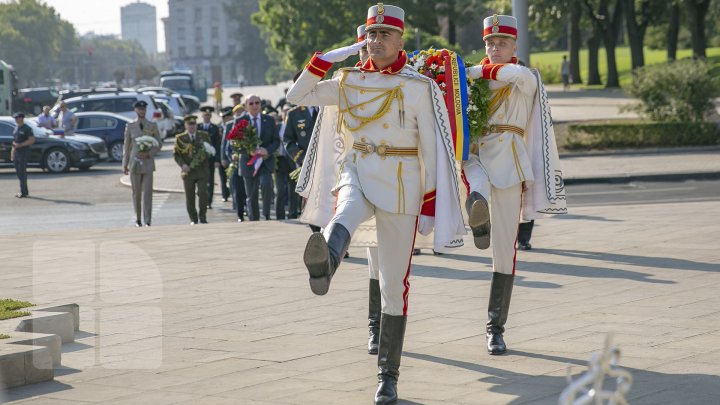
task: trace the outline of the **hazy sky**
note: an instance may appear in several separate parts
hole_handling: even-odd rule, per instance
[[[120,11],[121,7],[138,1],[134,0],[39,0],[54,8],[61,18],[72,23],[79,34],[84,34],[90,31],[100,34],[115,34],[120,36],[121,32]],[[168,0],[143,0],[142,2],[153,5],[156,9],[158,36],[158,50],[162,52],[165,48],[164,28],[161,19],[168,16]],[[0,2],[7,2],[7,0],[0,0]]]

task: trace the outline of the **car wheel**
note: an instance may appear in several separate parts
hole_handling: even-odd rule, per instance
[[[111,144],[109,148],[109,154],[111,159],[116,162],[122,161],[124,151],[123,150],[124,143],[120,141],[116,141]]]
[[[44,159],[44,166],[52,173],[60,173],[67,172],[70,167],[70,160],[69,156],[67,152],[61,149],[57,148],[53,148],[46,153]]]
[[[38,104],[37,104],[33,106],[33,114],[37,116],[39,116],[42,112],[42,106]]]

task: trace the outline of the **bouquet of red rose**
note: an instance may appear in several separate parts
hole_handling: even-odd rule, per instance
[[[251,156],[250,161],[246,164],[249,166],[254,166],[254,171],[253,175],[256,175],[259,168],[262,163],[263,159],[257,151],[260,144],[259,139],[254,128],[247,119],[241,119],[236,123],[228,134],[226,139],[230,146],[232,151],[232,160],[226,172],[230,176],[238,168],[237,163],[240,152],[244,152]]]

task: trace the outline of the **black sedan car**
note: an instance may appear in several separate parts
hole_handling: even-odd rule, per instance
[[[108,158],[107,148],[103,140],[94,136],[77,134],[63,138],[54,134],[49,130],[39,127],[31,120],[24,121],[32,128],[36,141],[31,147],[31,152],[28,164],[29,167],[38,167],[53,173],[67,172],[71,167],[75,167],[85,171],[95,164]],[[0,167],[13,167],[10,157],[13,139],[13,133],[16,127],[14,119],[10,117],[0,117]]]

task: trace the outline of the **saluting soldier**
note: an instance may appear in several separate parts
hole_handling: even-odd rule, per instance
[[[210,143],[209,135],[205,132],[197,130],[197,117],[193,115],[184,116],[184,123],[186,131],[177,136],[173,155],[176,162],[181,168],[181,174],[183,182],[186,200],[186,207],[192,225],[199,223],[207,223],[207,181],[209,173],[208,166],[213,157],[206,152],[205,143]],[[196,194],[199,201],[199,215],[196,206]]]
[[[319,81],[334,64],[356,54],[366,41],[314,56],[287,95],[288,101],[305,106],[325,106],[319,116],[319,134],[311,140],[298,183],[298,189],[307,200],[302,220],[326,227],[323,233],[314,233],[307,242],[303,260],[309,272],[311,289],[317,295],[327,294],[332,279],[350,243],[351,237],[362,223],[374,216],[376,220],[382,307],[378,353],[378,387],[375,397],[375,404],[393,404],[397,402],[397,382],[407,319],[409,287],[408,279],[416,229],[427,235],[436,227],[434,244],[440,250],[465,231],[457,188],[453,144],[447,111],[439,88],[433,80],[406,66],[407,56],[403,49],[404,12],[401,8],[380,3],[369,9],[366,24],[369,60],[360,67],[343,69],[331,80]],[[343,154],[336,154],[338,148],[344,150]]]
[[[493,271],[488,308],[488,320],[486,326],[487,350],[491,355],[505,354],[507,348],[503,335],[508,315],[515,273],[516,254],[515,245],[518,235],[518,225],[521,217],[527,221],[539,218],[544,214],[566,214],[565,192],[546,94],[538,72],[520,65],[516,57],[517,21],[513,16],[495,15],[484,19],[484,38],[487,56],[479,65],[468,68],[467,73],[471,78],[488,80],[493,94],[489,107],[490,129],[472,145],[468,160],[463,163],[463,170],[469,186],[469,194],[466,205],[476,248],[487,249],[492,238],[492,251]]]
[[[198,130],[207,133],[210,139],[210,143],[217,152],[221,150],[222,142],[222,137],[220,127],[211,122],[212,113],[216,110],[210,106],[205,106],[200,109],[202,113],[202,123],[198,124]],[[212,210],[212,205],[214,190],[215,171],[220,169],[220,180],[223,185],[224,171],[221,166],[221,153],[216,153],[208,164],[208,171],[209,171],[207,188],[208,198],[207,208]]]
[[[133,203],[136,216],[136,227],[142,227],[141,219],[144,219],[145,226],[151,226],[153,183],[153,173],[155,169],[154,158],[161,149],[162,139],[156,124],[146,118],[147,102],[140,100],[134,104],[134,109],[138,119],[127,124],[125,129],[124,138],[123,171],[125,175],[130,175]],[[140,151],[137,139],[146,136],[154,138],[158,144],[145,151]]]

